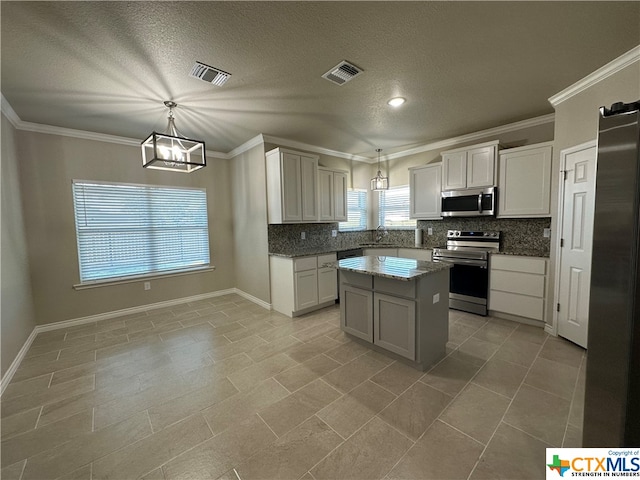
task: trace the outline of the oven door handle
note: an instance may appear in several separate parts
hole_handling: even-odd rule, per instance
[[[477,266],[486,270],[487,266],[487,261],[468,259],[461,259],[459,258],[455,259],[444,257],[434,257],[432,262],[440,262],[454,264],[468,265]]]

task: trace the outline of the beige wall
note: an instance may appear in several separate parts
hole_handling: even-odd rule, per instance
[[[266,169],[264,145],[261,144],[231,159],[233,202],[234,247],[235,257],[235,273],[236,287],[245,292],[267,303],[271,303],[269,276],[267,210],[266,179]]]
[[[208,167],[188,175],[141,168],[140,148],[61,136],[22,131],[18,133],[21,187],[37,323],[42,324],[77,318],[227,289],[235,286],[231,202],[230,161],[208,158]],[[216,271],[151,280],[151,290],[144,291],[142,281],[75,291],[73,285],[79,283],[78,262],[71,187],[73,179],[164,185],[198,187],[207,189],[211,259]]]
[[[608,106],[618,101],[629,102],[640,100],[640,60],[632,64],[571,97],[556,106],[555,123],[555,133],[552,176],[552,212],[557,212],[560,204],[558,196],[559,186],[560,157],[562,150],[582,144],[597,139],[599,116],[599,107]],[[557,226],[558,218],[558,213],[553,216],[552,223],[551,254],[550,267],[550,290],[552,298],[555,287],[555,277],[558,230]],[[547,317],[548,323],[552,323],[554,301],[550,301],[547,310]]]
[[[1,374],[3,376],[35,327],[35,314],[29,272],[29,266],[18,174],[18,159],[16,147],[16,131],[3,114],[1,120],[2,141],[1,146],[1,234],[1,270],[0,279],[1,291],[0,302],[1,306],[0,319],[1,356],[0,360]]]

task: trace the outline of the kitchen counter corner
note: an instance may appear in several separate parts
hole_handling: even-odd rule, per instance
[[[427,275],[451,268],[450,264],[394,257],[372,256],[364,256],[345,259],[339,261],[335,264],[339,270],[344,270],[353,272],[405,281],[409,281]]]

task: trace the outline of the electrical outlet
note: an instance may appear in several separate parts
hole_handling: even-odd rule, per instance
[[[301,239],[304,240],[306,239],[306,232],[301,232]]]
[[[543,237],[548,238],[550,237],[551,233],[551,229],[549,228],[544,228],[543,233]]]
[[[150,282],[144,282],[144,290],[149,290],[151,289],[151,285]]]
[[[428,227],[428,235],[433,235],[433,229],[432,227]]]
[[[433,304],[435,304],[439,302],[440,301],[440,297],[439,293],[437,293],[433,295]]]
[[[332,230],[331,232],[331,236],[333,237],[337,237],[337,230]]]

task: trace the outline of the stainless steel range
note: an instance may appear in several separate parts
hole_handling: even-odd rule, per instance
[[[433,249],[433,261],[450,263],[454,266],[450,269],[450,282],[449,307],[481,315],[487,315],[487,306],[489,279],[488,269],[489,261],[489,253],[499,251],[500,239],[500,232],[466,231],[448,230],[446,247]]]

